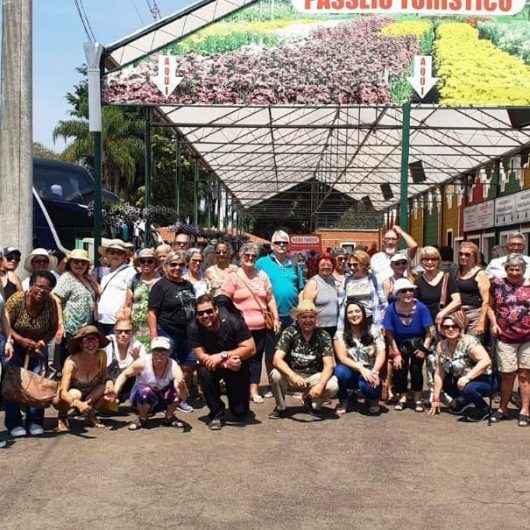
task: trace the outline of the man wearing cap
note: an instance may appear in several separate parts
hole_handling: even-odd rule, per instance
[[[338,390],[338,383],[334,373],[335,363],[331,337],[324,330],[317,328],[317,313],[315,305],[309,299],[300,302],[294,313],[296,322],[284,330],[276,346],[273,362],[274,368],[271,373],[271,384],[276,403],[276,409],[268,416],[272,419],[284,418],[286,409],[285,396],[288,386],[301,392],[304,403],[311,413],[320,410],[323,402],[334,397]]]
[[[398,252],[398,244],[401,237],[403,239],[408,248],[407,252],[410,260],[414,258],[418,246],[416,241],[407,233],[403,230],[398,225],[394,225],[392,229],[386,231],[383,237],[383,250],[374,254],[371,258],[370,264],[372,270],[378,277],[379,282],[382,284],[386,279],[392,276],[393,272],[390,265],[390,260],[392,256]]]
[[[22,290],[22,284],[20,279],[16,273],[16,270],[20,262],[21,256],[21,251],[14,247],[7,247],[3,249],[4,265],[6,274],[5,277],[5,281],[2,279],[2,283],[4,290],[4,296],[6,301],[13,294],[18,290]]]
[[[165,411],[164,425],[174,427],[181,427],[185,426],[174,415],[179,402],[186,399],[188,394],[182,371],[176,362],[169,357],[171,347],[169,338],[159,336],[152,339],[150,347],[150,353],[141,357],[136,360],[118,376],[114,385],[114,395],[118,396],[127,379],[131,377],[136,377],[136,381],[131,393],[130,399],[133,407],[137,410],[138,419],[129,426],[129,430],[136,430],[145,427],[148,416],[158,412]]]
[[[118,312],[126,303],[127,292],[132,280],[136,273],[134,267],[130,266],[128,260],[128,250],[121,240],[112,240],[104,246],[100,247],[99,251],[106,259],[110,269],[101,277],[100,292],[100,298],[98,304],[98,320],[97,325],[101,332],[106,335],[110,335],[116,322]]]
[[[196,321],[190,325],[188,333],[190,345],[200,364],[199,373],[199,379],[209,410],[209,427],[212,431],[221,429],[225,414],[225,406],[221,398],[220,379],[224,380],[230,409],[233,415],[239,418],[245,418],[249,412],[250,390],[250,379],[248,361],[256,352],[255,344],[250,332],[243,319],[228,311],[219,308],[214,300],[209,294],[199,296],[197,300]]]

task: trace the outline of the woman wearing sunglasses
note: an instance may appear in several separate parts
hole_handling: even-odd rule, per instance
[[[237,271],[237,267],[231,264],[233,252],[232,246],[228,242],[220,241],[215,245],[215,264],[209,267],[206,271],[205,275],[210,285],[210,294],[214,297],[221,294],[222,287],[229,273]]]
[[[389,354],[393,362],[393,376],[395,387],[395,393],[399,395],[399,400],[394,409],[400,411],[406,408],[409,373],[416,412],[423,412],[424,408],[421,397],[423,386],[423,375],[422,371],[426,353],[432,343],[434,332],[432,317],[426,306],[415,298],[415,294],[417,287],[405,278],[396,280],[394,287],[394,295],[396,300],[389,305],[384,315],[383,326],[389,345]]]
[[[197,298],[200,296],[209,292],[210,287],[202,267],[203,267],[204,258],[202,252],[199,248],[192,248],[187,253],[188,270],[184,277],[188,281],[192,284]]]
[[[8,247],[3,250],[3,258],[0,256],[0,288],[3,292],[4,300],[6,301],[14,294],[18,291],[22,291],[22,285],[20,280],[16,273],[16,270],[19,264],[21,257],[20,251],[13,247]]]
[[[148,306],[148,322],[150,337],[164,336],[170,338],[172,349],[171,356],[182,368],[186,383],[190,386],[197,361],[189,346],[187,336],[187,325],[194,319],[195,311],[195,292],[192,284],[184,278],[186,267],[186,251],[177,251],[169,254],[166,258],[164,265],[165,276],[155,283],[150,292]],[[188,413],[194,409],[184,400],[179,405],[180,411]]]
[[[441,332],[445,338],[438,343],[432,405],[430,415],[436,415],[440,410],[440,398],[442,390],[453,398],[449,408],[452,413],[462,415],[465,411],[465,416],[468,421],[481,421],[488,416],[488,406],[484,399],[497,390],[496,383],[491,371],[491,361],[488,354],[475,336],[465,334],[466,325],[465,316],[462,312],[457,312],[444,318],[441,325]]]
[[[139,271],[132,279],[127,293],[126,306],[130,311],[130,315],[126,313],[121,316],[131,319],[136,331],[136,338],[143,344],[144,348],[149,348],[150,342],[150,336],[148,322],[148,307],[150,291],[160,278],[158,271],[158,262],[155,250],[150,248],[139,250],[134,259],[134,267]]]
[[[262,369],[263,355],[266,343],[270,338],[270,333],[277,333],[281,326],[270,280],[266,273],[256,269],[256,260],[258,256],[258,247],[253,243],[246,243],[241,248],[240,253],[241,267],[227,276],[221,291],[232,300],[236,308],[240,310],[254,340],[256,348],[256,354],[249,359],[250,382],[250,398],[255,403],[263,403],[263,398],[259,393],[259,386]],[[272,359],[266,359],[267,370],[269,374],[272,367]],[[267,326],[271,326],[270,330]]]
[[[466,317],[468,324],[468,328],[466,332],[478,336],[483,335],[485,331],[490,289],[490,282],[486,273],[479,265],[479,251],[477,246],[473,242],[465,241],[460,245],[459,254],[459,268],[456,282],[457,288],[460,294],[462,303],[462,309]]]

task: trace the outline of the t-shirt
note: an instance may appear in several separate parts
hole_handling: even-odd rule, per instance
[[[258,330],[266,328],[263,313],[268,307],[267,299],[271,290],[271,285],[267,274],[261,271],[250,281],[241,270],[228,274],[223,284],[222,289],[233,301],[235,305],[241,312],[247,325],[250,330]]]
[[[282,333],[275,349],[280,350],[286,354],[285,359],[290,368],[294,371],[306,375],[311,375],[319,373],[323,370],[323,357],[329,356],[333,358],[334,355],[331,336],[324,330],[316,328],[313,333],[309,341],[306,341],[298,325],[295,324],[286,328]]]
[[[526,285],[516,286],[504,279],[494,278],[491,280],[492,304],[500,331],[500,339],[505,342],[510,343],[518,343],[530,341],[530,285]]]
[[[433,321],[440,310],[440,301],[442,293],[443,275],[437,285],[433,286],[424,279],[423,275],[419,275],[416,281],[417,288],[416,293],[416,298],[424,304],[426,305],[431,314]],[[448,305],[451,301],[451,295],[458,292],[458,291],[455,279],[452,274],[448,274],[447,289],[447,293],[445,305]]]
[[[192,349],[201,347],[210,355],[235,349],[244,341],[251,338],[251,334],[247,326],[242,318],[235,315],[220,307],[219,314],[220,326],[218,330],[207,329],[196,321],[192,322],[189,326],[188,331],[188,337],[189,343]]]
[[[380,251],[375,254],[371,257],[370,264],[373,273],[377,275],[378,280],[381,284],[385,280],[393,275],[393,271],[390,265],[391,256],[384,251]]]
[[[98,304],[99,322],[105,324],[116,324],[116,315],[120,309],[124,306],[126,299],[127,291],[132,280],[136,273],[135,268],[125,264],[113,270],[109,270],[102,278],[101,283],[101,295]]]
[[[295,308],[298,302],[298,292],[304,288],[304,280],[301,269],[290,259],[286,259],[283,263],[279,262],[273,254],[258,259],[256,264],[257,269],[265,272],[268,276],[272,285],[273,292],[280,316],[289,316],[290,312]]]
[[[195,302],[195,292],[191,283],[185,280],[177,283],[169,280],[166,278],[161,278],[151,289],[149,296],[149,309],[154,310],[157,317],[157,324],[167,333],[171,335],[185,335],[187,325],[194,318]]]
[[[391,332],[398,346],[401,346],[406,340],[419,337],[424,337],[429,327],[433,326],[433,319],[427,307],[421,301],[416,301],[415,310],[410,318],[410,323],[405,324],[407,318],[397,312],[396,306],[396,302],[392,303],[387,307],[383,321],[383,328]]]

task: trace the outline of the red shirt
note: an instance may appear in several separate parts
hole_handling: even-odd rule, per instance
[[[500,338],[503,342],[512,343],[520,343],[530,341],[530,285],[525,284],[517,286],[511,283],[506,278],[495,278],[491,280],[492,290],[492,295],[497,323],[500,329]]]

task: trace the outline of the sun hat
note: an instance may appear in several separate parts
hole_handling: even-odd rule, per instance
[[[87,262],[91,263],[91,261],[89,255],[87,251],[83,249],[77,249],[70,251],[66,258],[67,263],[73,260],[87,261]]]
[[[143,259],[152,259],[157,260],[155,250],[152,248],[144,248],[140,250],[136,253],[136,254],[133,261],[134,262],[134,266],[138,266],[140,264],[140,260]]]
[[[394,295],[396,295],[402,290],[407,289],[411,289],[416,290],[417,286],[411,282],[411,281],[406,278],[400,278],[394,283],[393,292]]]
[[[81,342],[82,338],[87,336],[96,334],[99,338],[99,348],[105,348],[109,344],[109,340],[93,325],[88,325],[80,328],[76,334],[69,340],[67,349],[70,354],[74,354],[81,350]]]
[[[150,350],[161,349],[167,350],[170,351],[171,349],[171,343],[169,338],[161,336],[159,336],[152,339],[150,345]]]
[[[98,249],[99,255],[105,256],[109,249],[113,249],[121,251],[121,252],[128,253],[129,251],[124,242],[119,239],[111,239],[101,245]]]
[[[405,253],[399,252],[397,253],[395,253],[390,259],[390,263],[394,263],[394,262],[406,260],[408,263],[408,257]]]
[[[37,248],[32,251],[26,258],[24,262],[24,267],[27,272],[31,273],[33,272],[32,261],[37,257],[46,257],[49,261],[49,270],[54,270],[57,266],[57,258],[49,253],[46,249],[42,248]]]
[[[294,310],[293,315],[295,319],[303,313],[309,312],[313,312],[315,313],[317,312],[315,304],[312,301],[308,300],[302,300]]]

